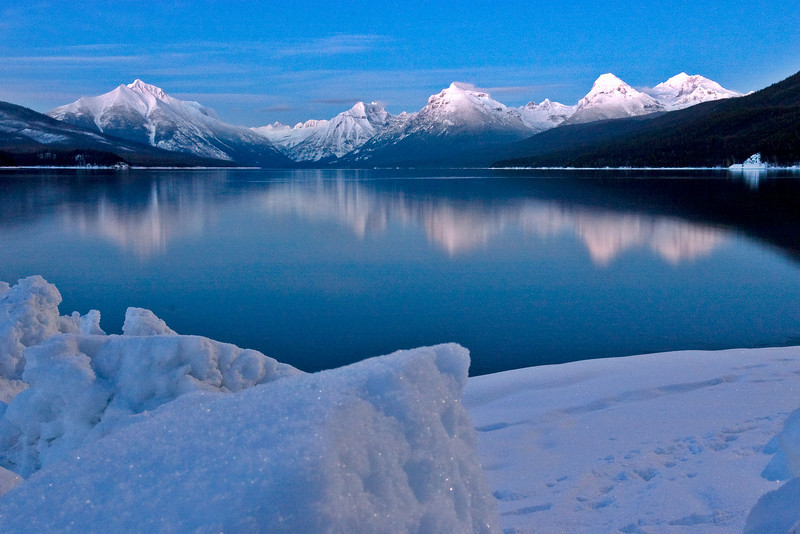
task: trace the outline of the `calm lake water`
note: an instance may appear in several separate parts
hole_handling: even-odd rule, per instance
[[[800,183],[797,177],[762,176],[760,182],[726,173],[483,171],[463,173],[396,171],[19,171],[0,171],[0,280],[11,281],[36,273],[57,285],[63,296],[62,313],[100,309],[105,332],[119,334],[126,306],[148,307],[181,334],[199,334],[260,351],[305,370],[329,368],[403,348],[454,341],[472,350],[472,375],[564,361],[692,348],[707,349],[800,344]]]

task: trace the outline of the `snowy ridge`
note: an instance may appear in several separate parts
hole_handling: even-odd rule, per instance
[[[277,123],[253,130],[267,137],[294,161],[317,161],[330,157],[350,156],[354,162],[372,160],[391,163],[399,158],[394,152],[401,150],[421,154],[438,149],[433,147],[457,136],[480,136],[488,143],[518,140],[561,125],[635,116],[684,108],[702,102],[741,95],[701,76],[677,75],[649,90],[638,91],[609,72],[599,77],[588,94],[575,105],[570,106],[546,99],[538,104],[531,102],[519,108],[509,107],[491,98],[489,94],[471,85],[457,82],[429,97],[425,106],[418,111],[393,116],[377,105],[360,103],[330,120],[310,120],[291,127]],[[426,143],[434,143],[429,150],[425,148]]]
[[[297,124],[293,127],[276,122],[266,126],[252,128],[252,130],[260,135],[267,137],[275,146],[283,152],[288,154],[292,148],[306,139],[317,130],[325,128],[329,121],[313,119]]]
[[[178,100],[168,95],[160,88],[137,79],[131,84],[119,86],[110,92],[96,97],[84,97],[73,103],[53,109],[47,115],[68,123],[171,151],[187,153],[209,158],[246,163],[262,161],[266,163],[272,161],[279,162],[283,159],[275,147],[265,138],[244,127],[229,125],[219,120],[214,111],[196,102]]]
[[[278,146],[294,161],[318,161],[326,158],[343,156],[361,146],[388,126],[395,118],[376,102],[368,104],[358,102],[350,109],[329,120],[312,120],[297,124],[294,128],[278,124],[252,129],[256,132],[267,137]]]
[[[469,152],[472,144],[485,146],[520,140],[536,133],[535,129],[523,120],[520,109],[510,108],[491,98],[489,94],[466,84],[455,82],[435,95],[430,96],[426,105],[416,113],[403,113],[395,117],[391,124],[362,146],[349,154],[354,161],[375,160],[383,164],[392,165],[410,158],[422,161],[450,157],[458,151]]]
[[[575,113],[577,106],[569,106],[556,102],[552,102],[548,99],[538,104],[531,102],[520,108],[519,107],[522,119],[536,133],[550,129],[555,127],[562,123]]]

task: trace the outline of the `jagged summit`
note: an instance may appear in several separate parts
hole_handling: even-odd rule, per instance
[[[540,103],[530,102],[523,107],[519,108],[523,121],[536,133],[550,129],[559,125],[572,115],[575,111],[576,106],[569,106],[546,99]]]
[[[395,119],[380,104],[373,102],[368,104],[358,102],[349,109],[328,120],[310,120],[296,125],[292,128],[279,124],[253,128],[255,132],[268,138],[294,161],[316,161],[333,157],[340,157],[358,148],[389,125]]]
[[[127,88],[140,93],[147,93],[161,100],[172,99],[161,88],[145,82],[140,79],[136,79],[133,83],[126,85]]]

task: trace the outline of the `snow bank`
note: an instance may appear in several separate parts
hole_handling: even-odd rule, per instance
[[[106,335],[99,327],[99,313],[58,315],[59,291],[40,277],[30,277],[12,287],[0,283],[0,360],[12,378],[5,381],[21,389],[0,406],[0,464],[30,479],[26,480],[0,467],[0,510],[0,532],[123,532],[153,530],[159,532],[498,532],[496,503],[484,481],[475,450],[475,432],[460,399],[468,376],[469,351],[455,344],[399,352],[336,370],[308,375],[256,352],[197,336],[178,335],[150,311],[131,307],[126,314],[123,335]]]
[[[800,408],[787,418],[781,431],[770,444],[777,449],[773,459],[761,475],[768,480],[790,480],[778,489],[764,495],[751,511],[747,519],[745,532],[755,534],[763,532],[783,532],[800,533]]]
[[[234,392],[283,377],[299,374],[297,370],[253,350],[244,350],[232,345],[196,336],[113,336],[61,334],[25,351],[26,364],[22,377],[30,387],[15,398],[0,421],[0,464],[26,477],[41,467],[60,459],[84,443],[95,440],[134,420],[135,415],[150,411],[187,393],[200,390],[209,391]]]
[[[65,457],[73,450],[136,420],[136,416],[155,409],[187,393],[198,391],[234,392],[301,372],[260,353],[197,336],[179,336],[149,310],[129,307],[123,327],[124,336],[106,335],[99,327],[100,314],[95,309],[82,317],[77,312],[69,316],[60,316],[58,310],[61,297],[56,288],[37,275],[20,281],[16,286],[0,285],[0,333],[0,360],[2,371],[17,379],[0,380],[3,403],[0,408],[0,465],[26,477],[40,468]]]
[[[0,500],[0,531],[126,532],[130,531],[193,532],[497,532],[495,504],[484,483],[474,448],[474,430],[459,400],[467,379],[468,351],[456,345],[440,345],[372,359],[339,369],[281,380],[230,395],[196,392],[163,406],[149,416],[75,452],[72,459],[47,467]]]

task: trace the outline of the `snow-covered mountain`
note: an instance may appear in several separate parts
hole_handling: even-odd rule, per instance
[[[654,87],[647,92],[659,101],[668,110],[682,109],[703,102],[742,96],[740,93],[726,89],[714,81],[699,75],[689,75],[683,72]]]
[[[426,105],[418,112],[406,115],[404,119],[385,133],[401,133],[407,136],[417,132],[424,132],[429,135],[437,135],[449,133],[507,133],[511,135],[528,135],[531,129],[522,118],[520,111],[515,108],[510,108],[491,98],[489,94],[466,85],[455,82],[439,93],[429,97]]]
[[[584,123],[601,120],[622,118],[643,115],[666,110],[666,106],[648,94],[638,91],[611,73],[607,73],[600,76],[594,83],[589,93],[578,102],[575,112],[563,123],[570,124]]]
[[[121,138],[108,136],[98,132],[95,128],[89,129],[59,121],[30,109],[0,101],[0,165],[22,165],[73,166],[96,165],[177,166],[230,165],[225,162],[197,157],[193,155],[170,152]]]
[[[138,80],[100,96],[82,98],[71,104],[54,109],[48,115],[62,121],[98,132],[168,150],[247,165],[268,166],[289,166],[295,163],[331,162],[337,160],[346,165],[481,165],[493,162],[491,154],[498,147],[562,125],[629,117],[684,108],[702,102],[741,95],[701,76],[677,75],[651,89],[638,91],[609,72],[599,77],[588,94],[573,107],[548,100],[516,108],[507,106],[491,98],[489,94],[467,84],[455,83],[430,97],[424,107],[416,112],[391,115],[380,104],[359,102],[350,109],[328,120],[310,120],[291,127],[278,123],[253,129],[222,123],[213,111],[196,102],[182,101],[168,95],[161,89]]]
[[[532,128],[536,132],[544,131],[557,126],[563,122],[575,113],[576,106],[569,106],[556,102],[552,102],[548,99],[538,104],[531,102],[520,108],[522,120]]]
[[[390,114],[381,106],[375,102],[368,104],[359,101],[350,109],[329,120],[313,120],[298,124],[292,128],[277,123],[269,126],[252,129],[256,132],[268,138],[294,161],[317,161],[332,157],[341,157],[364,144],[394,121],[394,116]]]
[[[241,164],[269,166],[274,165],[283,166],[289,163],[288,159],[280,153],[268,139],[246,128],[225,123],[218,119],[214,111],[196,102],[178,100],[168,95],[160,88],[137,79],[132,84],[119,86],[110,92],[96,97],[84,97],[73,103],[53,109],[47,115],[62,121],[118,137],[131,140],[167,150],[192,154],[204,157],[237,162]]]
[[[265,126],[252,128],[253,131],[268,138],[278,149],[287,154],[293,147],[302,142],[319,129],[326,127],[329,122],[328,120],[318,120],[312,119],[304,122],[298,123],[293,127],[278,122]]]
[[[460,164],[473,164],[472,157],[477,150],[522,139],[536,133],[535,129],[523,119],[521,109],[511,108],[491,98],[489,94],[464,84],[454,83],[447,88],[429,97],[427,104],[416,113],[403,113],[395,117],[386,128],[362,146],[346,156],[346,163],[370,162],[375,165],[419,165],[444,164],[456,161]]]

